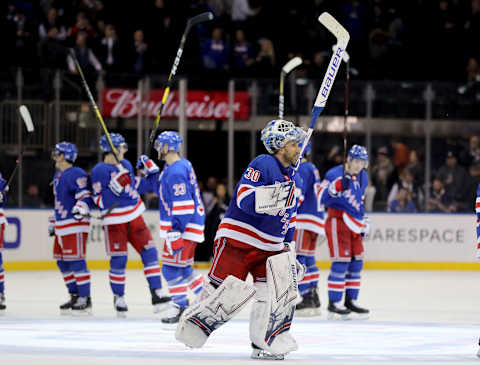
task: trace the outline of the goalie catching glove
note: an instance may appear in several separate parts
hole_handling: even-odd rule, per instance
[[[261,214],[270,214],[274,211],[275,215],[278,211],[292,208],[296,204],[295,193],[295,185],[294,181],[288,181],[271,185],[255,187],[255,212]]]
[[[112,178],[111,179],[109,185],[110,190],[116,195],[119,196],[123,191],[126,186],[131,184],[131,179],[128,171],[122,167],[118,173]]]
[[[148,176],[159,172],[159,168],[155,163],[155,162],[145,155],[141,155],[138,160],[136,166],[136,168],[141,170],[141,171],[144,176]]]

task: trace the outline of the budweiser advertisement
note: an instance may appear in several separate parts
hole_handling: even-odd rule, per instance
[[[143,100],[140,105],[139,95],[135,89],[108,88],[104,90],[102,98],[102,112],[104,116],[111,117],[132,118],[137,116],[140,106],[144,114],[154,118],[160,108],[164,90],[158,89],[151,90],[149,100]],[[186,115],[188,119],[218,119],[223,120],[228,119],[229,115],[228,95],[228,91],[215,91],[191,90],[187,92]],[[234,98],[234,119],[239,120],[249,120],[250,105],[247,91],[236,91]],[[169,93],[162,114],[162,118],[177,118],[179,115],[179,94],[176,90]]]

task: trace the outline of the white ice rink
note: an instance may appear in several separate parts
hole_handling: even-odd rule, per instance
[[[226,364],[230,365],[259,363],[250,359],[250,343],[248,337],[248,307],[236,318],[212,334],[203,349],[190,350],[174,340],[173,330],[163,329],[159,319],[152,313],[149,293],[141,270],[128,270],[126,294],[129,311],[128,319],[115,318],[106,271],[92,271],[92,284],[93,316],[77,318],[59,316],[58,307],[67,297],[60,274],[55,271],[25,272],[6,272],[7,311],[0,319],[0,364],[50,364],[54,365],[93,364],[139,365],[144,364]],[[299,343],[299,351],[287,355],[286,364],[480,364],[475,355],[480,334],[479,317],[480,290],[478,290],[480,272],[436,271],[364,271],[360,303],[370,308],[373,313],[368,321],[327,321],[324,310],[319,318],[295,318],[291,331]],[[325,284],[327,273],[322,270],[320,279],[322,310],[327,302]]]

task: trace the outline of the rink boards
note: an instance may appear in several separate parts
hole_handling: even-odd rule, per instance
[[[476,218],[474,214],[393,214],[379,213],[370,215],[372,229],[364,244],[366,252],[366,269],[411,269],[480,270],[480,264],[475,263],[476,237],[475,230]],[[51,210],[36,210],[10,209],[5,211],[9,224],[6,229],[4,258],[6,270],[36,270],[56,268],[52,255],[53,238],[48,236],[47,231],[48,216],[52,214]],[[104,269],[108,267],[105,251],[103,230],[98,221],[92,221],[87,250],[87,258],[91,269]],[[162,244],[158,231],[158,211],[146,211],[144,217],[160,249]],[[319,239],[320,247],[317,251],[318,267],[325,268],[329,267],[326,239]],[[136,251],[129,250],[129,267],[134,269],[142,266]],[[199,263],[199,267],[208,268],[208,263]]]

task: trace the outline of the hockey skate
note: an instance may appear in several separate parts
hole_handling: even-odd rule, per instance
[[[78,294],[74,293],[76,294],[70,294],[70,300],[59,306],[61,314],[62,315],[67,315],[71,314],[71,310],[73,305],[76,301],[78,297]]]
[[[128,311],[128,307],[123,296],[114,295],[114,306],[117,313],[117,317],[122,318],[126,318],[126,312]]]
[[[347,298],[345,300],[345,307],[350,310],[352,314],[352,318],[359,319],[368,319],[369,317],[369,310],[364,308],[360,307],[356,304],[356,300],[355,300]]]
[[[155,289],[151,290],[152,299],[153,311],[155,313],[159,313],[164,311],[168,309],[171,299],[162,288],[158,288],[160,289]]]
[[[74,302],[71,309],[72,315],[91,315],[92,313],[92,308],[91,297],[78,297],[75,303]]]
[[[181,316],[187,307],[188,306],[182,307],[172,302],[171,302],[164,318],[161,319],[162,324],[168,329],[175,329],[177,324],[178,324]]]
[[[296,305],[296,315],[300,317],[305,317],[316,316],[320,315],[320,302],[317,291],[318,290],[314,289],[308,293],[304,296],[302,301]]]
[[[351,310],[347,308],[346,308],[337,302],[334,302],[330,301],[328,307],[328,312],[327,319],[330,320],[334,320],[338,319],[342,320],[346,320],[350,319]]]
[[[0,315],[4,313],[2,312],[6,310],[5,298],[5,294],[4,293],[0,293]]]
[[[273,354],[257,346],[253,343],[251,343],[252,349],[251,357],[252,359],[271,360],[284,360],[285,356],[285,354]]]

